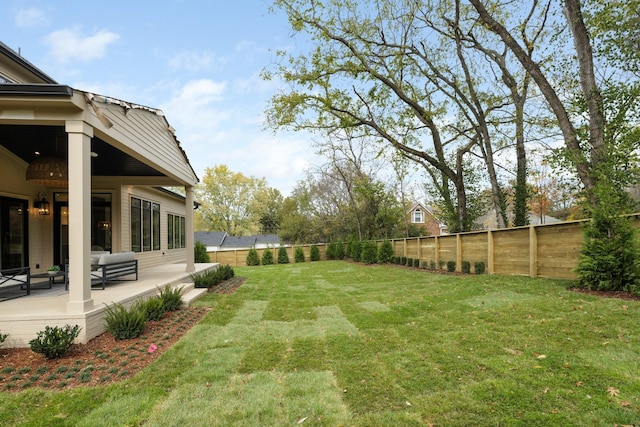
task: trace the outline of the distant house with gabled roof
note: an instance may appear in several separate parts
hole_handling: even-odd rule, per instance
[[[248,249],[252,248],[259,249],[270,247],[277,247],[281,245],[280,239],[276,234],[244,236],[230,236],[224,231],[216,232],[194,232],[195,241],[199,241],[205,245],[208,252],[212,252],[230,249]]]
[[[411,224],[423,230],[426,236],[437,236],[449,234],[449,228],[436,217],[432,210],[420,203],[416,203],[407,211],[407,221]]]

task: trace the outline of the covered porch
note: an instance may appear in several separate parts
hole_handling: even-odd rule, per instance
[[[0,43],[0,245],[0,271],[27,267],[31,275],[43,276],[50,266],[67,267],[68,291],[60,291],[59,285],[42,291],[35,285],[31,295],[0,302],[0,333],[10,334],[4,347],[23,346],[46,326],[80,325],[83,329],[78,341],[83,343],[103,332],[102,318],[106,302],[128,304],[136,299],[156,293],[158,288],[188,282],[190,273],[216,266],[194,264],[193,235],[194,188],[198,179],[173,129],[161,110],[73,88],[56,82],[12,50]],[[134,253],[140,280],[108,283],[106,290],[92,288],[92,270],[102,268],[91,263],[93,251],[111,254]]]
[[[69,295],[63,280],[57,280],[49,290],[42,281],[32,288],[31,295],[0,302],[0,331],[11,331],[4,346],[9,347],[28,347],[28,342],[47,326],[71,324],[79,324],[82,328],[78,341],[83,343],[106,331],[103,318],[106,305],[119,304],[129,307],[135,300],[156,295],[160,289],[167,287],[183,287],[183,301],[185,305],[207,292],[207,290],[194,288],[185,264],[176,263],[140,269],[138,281],[125,280],[110,282],[105,289],[92,292],[93,308],[83,313],[69,313],[67,309]],[[218,264],[195,264],[195,273],[217,268]]]

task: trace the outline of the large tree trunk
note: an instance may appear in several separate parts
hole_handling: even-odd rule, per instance
[[[579,66],[580,84],[587,105],[589,118],[589,142],[592,168],[596,169],[607,159],[607,154],[604,139],[605,119],[603,109],[603,100],[595,78],[593,56],[589,35],[583,20],[580,8],[579,0],[565,0],[565,6],[563,10],[573,37]]]
[[[523,226],[528,224],[528,215],[527,200],[528,196],[527,185],[527,175],[526,156],[524,132],[524,97],[518,97],[515,102],[516,150],[517,165],[515,191],[514,214],[514,226]]]
[[[526,51],[522,48],[505,27],[494,19],[484,6],[481,0],[469,0],[479,14],[480,21],[486,25],[491,31],[498,35],[514,54],[521,64],[534,80],[557,118],[569,156],[575,164],[578,175],[586,190],[591,190],[595,184],[594,176],[592,175],[589,160],[581,148],[577,136],[576,130],[562,102],[552,86],[542,72],[539,66]],[[567,0],[567,3],[579,4],[577,0]],[[591,51],[590,45],[582,47]],[[570,25],[580,26],[579,24],[573,23]],[[585,24],[581,21],[583,29]],[[581,62],[581,66],[586,65]],[[577,9],[579,14],[579,5]]]

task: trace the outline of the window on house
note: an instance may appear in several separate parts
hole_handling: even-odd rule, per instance
[[[186,220],[184,216],[181,216],[172,214],[168,214],[168,249],[186,248]]]
[[[142,235],[141,231],[142,219],[141,200],[136,198],[131,198],[131,221],[130,219],[131,227],[131,250],[135,252],[141,252],[142,250],[141,241],[142,243]]]
[[[152,250],[156,251],[160,250],[160,210],[160,205],[156,203],[152,203]]]
[[[168,248],[169,249],[173,249],[174,247],[174,218],[175,216],[171,214],[168,214],[167,224]]]
[[[186,218],[184,217],[180,217],[180,237],[181,247],[184,248],[186,247]]]
[[[420,209],[416,209],[413,213],[413,223],[423,223],[424,221],[423,213]]]
[[[133,197],[131,199],[131,250],[135,252],[139,252],[156,251],[160,250],[160,204]]]

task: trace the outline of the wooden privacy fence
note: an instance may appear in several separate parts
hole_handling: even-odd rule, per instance
[[[234,249],[232,250],[216,251],[208,252],[211,262],[230,265],[233,267],[247,266],[246,261],[249,249]],[[300,247],[303,249],[305,256],[305,261],[310,262],[310,250],[311,244],[304,245],[286,246],[289,262],[294,263],[295,248]],[[316,244],[320,252],[320,260],[326,260],[326,244]],[[271,247],[270,249],[274,256],[274,263],[277,263],[278,251],[279,247]],[[266,248],[256,250],[261,261]]]
[[[452,261],[456,263],[456,270],[460,272],[463,261],[468,261],[473,270],[474,265],[479,262],[484,263],[488,273],[569,279],[575,279],[574,269],[577,265],[583,238],[582,233],[583,221],[531,226],[497,230],[488,230],[432,237],[427,237],[393,240],[394,254],[397,256],[418,259],[428,265],[433,261],[437,266]]]
[[[460,272],[463,261],[469,262],[472,270],[476,262],[484,262],[487,273],[568,279],[576,279],[574,270],[577,265],[583,239],[582,228],[585,221],[568,222],[495,230],[487,230],[441,236],[398,239],[391,240],[395,256],[419,259],[421,265],[429,265],[432,261],[437,266],[452,261],[456,263],[456,270]],[[234,266],[245,266],[248,249],[228,251],[209,252],[211,261]],[[322,259],[326,259],[326,244],[317,244]],[[301,245],[305,254],[305,261],[309,260],[310,245]],[[294,247],[287,247],[290,262],[293,262]],[[640,229],[638,214],[633,216],[633,225]],[[270,248],[274,253],[274,259],[277,260],[277,248]],[[264,249],[258,249],[259,258],[263,256]]]

